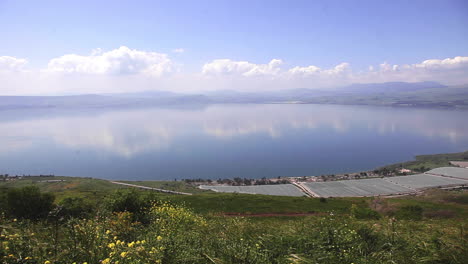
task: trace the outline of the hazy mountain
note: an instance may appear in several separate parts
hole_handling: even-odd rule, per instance
[[[433,88],[442,88],[447,86],[441,84],[436,82],[417,82],[413,83],[401,82],[386,82],[384,83],[376,83],[358,84],[354,84],[338,89],[338,91],[348,92],[353,93],[387,93],[404,92],[415,91]]]
[[[304,103],[337,104],[382,105],[445,107],[468,107],[468,86],[449,87],[433,82],[420,82],[414,83],[393,82],[389,83],[361,84],[354,84],[344,87],[334,89],[320,90],[303,88],[268,92],[241,92],[229,90],[208,92],[200,94],[186,94],[162,91],[152,91],[118,94],[59,96],[0,96],[0,109],[19,108],[90,108],[113,107],[139,107],[161,105],[195,105],[217,103]]]

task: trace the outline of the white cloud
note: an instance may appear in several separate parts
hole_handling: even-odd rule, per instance
[[[444,84],[451,85],[465,84],[468,83],[468,57],[464,57],[458,56],[458,57],[442,59],[434,59],[426,60],[420,63],[396,65],[385,62],[379,65],[378,70],[365,72],[353,75],[353,81],[358,82],[377,82],[400,81],[412,82],[423,81],[436,81]]]
[[[175,48],[177,49],[173,49],[172,52],[177,53],[184,53],[185,51],[185,49],[181,48]]]
[[[276,75],[281,72],[279,66],[283,63],[282,60],[277,59],[273,59],[267,64],[257,64],[251,63],[247,61],[233,61],[229,59],[217,59],[203,65],[202,72],[203,74],[212,75],[239,75],[247,77],[254,76]]]
[[[151,51],[140,51],[123,46],[107,52],[96,48],[86,55],[68,54],[50,60],[46,68],[26,68],[28,60],[7,56],[0,56],[0,95],[51,95],[93,93],[130,92],[149,90],[168,90],[182,92],[196,92],[210,90],[222,90],[265,91],[298,88],[316,88],[339,87],[354,83],[367,83],[399,81],[408,82],[435,81],[448,85],[468,84],[468,57],[457,57],[441,59],[431,59],[411,64],[394,64],[387,62],[371,66],[367,69],[359,70],[353,69],[347,61],[328,68],[312,64],[304,66],[293,66],[286,68],[281,59],[273,59],[265,64],[248,61],[239,61],[228,59],[216,59],[203,64],[199,72],[182,72],[178,69],[180,64],[171,60],[168,55]]]
[[[50,72],[75,73],[98,74],[123,75],[136,74],[146,74],[160,76],[165,73],[173,70],[174,65],[166,54],[128,49],[130,48],[122,46],[119,48],[104,53],[100,49],[94,50],[90,56],[85,56],[73,54],[69,54],[50,60],[47,69]]]
[[[464,68],[468,67],[468,57],[464,57],[458,56],[457,57],[451,58],[447,58],[442,60],[438,59],[434,59],[426,60],[419,64],[414,64],[409,66],[409,68],[422,68],[432,70],[447,69],[451,69]]]
[[[28,61],[25,59],[21,59],[9,56],[0,56],[0,72],[4,72],[19,71],[23,70],[24,66],[26,65]]]
[[[316,66],[312,65],[304,67],[301,67],[297,66],[288,70],[288,73],[294,75],[300,75],[304,76],[315,75],[333,75],[345,73],[349,68],[350,67],[349,63],[343,62],[330,69],[322,69]]]

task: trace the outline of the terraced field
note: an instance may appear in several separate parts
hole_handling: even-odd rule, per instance
[[[431,175],[427,174],[418,174],[416,175],[404,176],[400,176],[385,178],[386,181],[406,187],[414,189],[421,189],[435,187],[440,187],[454,185],[458,185],[467,184],[468,186],[468,181],[459,179],[440,176]]]
[[[458,178],[467,179],[468,181],[468,169],[464,168],[452,167],[441,167],[439,168],[435,168],[425,173],[429,174],[442,175],[450,177],[454,177]]]
[[[276,185],[266,185],[244,186],[213,186],[201,185],[200,188],[203,189],[207,189],[212,190],[218,192],[238,193],[257,194],[271,195],[280,196],[294,196],[298,197],[301,196],[305,196],[305,193],[304,193],[293,185],[291,184],[280,184]]]
[[[378,178],[380,179],[345,180],[341,181],[324,182],[320,182],[304,183],[304,185],[317,195],[321,197],[338,197],[369,196],[384,195],[404,193],[408,193],[413,192],[413,190],[399,185],[394,184],[385,180]]]

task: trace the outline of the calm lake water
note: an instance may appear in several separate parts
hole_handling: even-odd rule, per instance
[[[178,108],[155,108],[116,110],[0,110],[0,174],[49,174],[73,176],[86,176],[110,179],[153,180],[192,178],[221,178],[244,177],[251,178],[331,174],[372,169],[379,166],[412,159],[414,155],[464,151],[468,149],[468,111],[328,105],[213,105],[209,106]]]

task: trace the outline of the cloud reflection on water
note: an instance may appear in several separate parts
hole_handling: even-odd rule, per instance
[[[214,140],[227,140],[255,134],[262,135],[275,139],[284,137],[286,132],[292,130],[302,130],[311,131],[319,129],[330,129],[334,132],[344,134],[355,129],[364,129],[382,135],[397,133],[409,133],[428,138],[438,137],[448,139],[453,143],[462,140],[467,140],[468,123],[463,120],[466,112],[438,110],[374,107],[315,105],[213,105],[200,110],[176,109],[160,109],[156,108],[110,111],[92,114],[49,116],[19,120],[13,119],[0,122],[0,143],[3,147],[0,152],[4,154],[27,149],[44,140],[74,150],[89,149],[129,158],[140,153],[170,149],[172,144],[180,137],[189,137],[195,133],[207,136]]]

